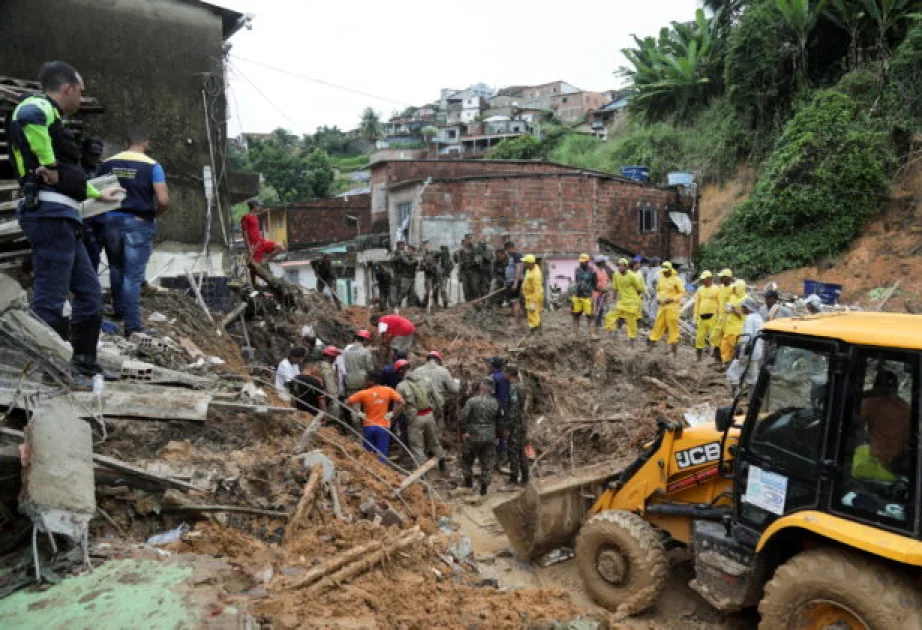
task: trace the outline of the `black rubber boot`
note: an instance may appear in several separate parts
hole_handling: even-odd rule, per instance
[[[511,485],[517,484],[519,478],[518,474],[512,473],[511,472],[508,478],[508,484]]]
[[[444,475],[447,473],[447,462],[445,458],[441,458],[438,462],[438,467],[440,472]]]
[[[715,347],[713,350],[713,357],[716,363],[719,364],[723,361],[721,361],[720,349]]]
[[[463,487],[469,489],[473,489],[473,482],[471,478],[464,478],[463,481]]]
[[[480,496],[486,496],[488,493],[488,485],[486,484],[481,483],[480,488]]]
[[[521,479],[520,481],[521,485],[525,485],[528,483],[529,477],[529,473],[527,468],[526,468],[522,471],[521,475]]]
[[[70,341],[70,332],[71,326],[70,319],[66,318],[62,318],[50,326],[65,342]]]
[[[73,350],[73,354],[71,362],[72,376],[76,379],[78,375],[90,378],[103,372],[97,361],[97,348],[102,318],[98,316],[71,324],[71,342]]]
[[[697,361],[701,361],[703,357],[703,353],[704,353],[703,349],[696,349],[696,353]]]
[[[677,355],[678,345],[679,344],[671,344],[671,352],[673,356],[676,356]]]

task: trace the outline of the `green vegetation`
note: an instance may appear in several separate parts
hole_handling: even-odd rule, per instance
[[[377,113],[370,107],[366,107],[363,111],[360,122],[359,128],[359,132],[362,137],[369,142],[373,142],[381,136],[382,130],[380,119]]]
[[[864,114],[855,99],[837,90],[819,91],[810,104],[799,110],[787,125],[760,177],[753,195],[731,213],[711,242],[700,251],[700,263],[703,267],[714,268],[729,265],[742,277],[751,277],[809,264],[838,252],[859,234],[866,221],[873,216],[885,196],[894,159],[892,149],[885,134],[867,126]]]
[[[332,160],[333,167],[338,171],[342,173],[349,173],[367,168],[370,160],[368,155],[361,154],[349,157],[333,157]]]
[[[615,173],[624,165],[648,165],[653,182],[662,182],[670,170],[694,171],[700,182],[721,182],[745,164],[760,172],[756,189],[749,199],[731,211],[711,242],[699,252],[700,264],[710,267],[731,267],[749,278],[813,263],[836,254],[849,244],[886,201],[889,180],[900,163],[909,161],[913,136],[922,130],[922,4],[919,0],[704,0],[710,15],[699,11],[689,24],[671,23],[655,37],[635,37],[635,46],[623,51],[629,65],[618,72],[631,80],[629,112],[609,131],[606,143],[564,129],[558,136],[507,141],[497,146],[492,157],[540,158]]]

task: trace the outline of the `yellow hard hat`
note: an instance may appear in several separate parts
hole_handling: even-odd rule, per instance
[[[713,276],[712,272],[708,270],[704,270],[700,275],[700,279],[703,280],[712,278]]]
[[[665,261],[661,264],[661,268],[665,270],[673,270],[674,268],[671,262],[669,261]]]
[[[529,254],[525,254],[521,259],[523,263],[535,263],[536,261],[534,255]]]
[[[591,259],[589,255],[587,254],[581,254],[578,259],[580,263],[585,262],[589,262]]]
[[[745,294],[747,287],[745,280],[739,279],[734,282],[733,287],[734,291],[740,294]]]
[[[625,258],[620,258],[617,264],[620,266],[627,266],[629,265],[629,261]]]
[[[733,276],[733,272],[729,268],[725,268],[718,273],[718,277],[722,278],[726,277],[727,278],[732,278]]]

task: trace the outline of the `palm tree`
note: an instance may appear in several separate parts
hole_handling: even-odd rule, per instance
[[[911,0],[862,0],[865,11],[875,26],[876,45],[879,56],[886,62],[890,54],[887,38],[891,30],[901,21],[909,16],[914,4]]]
[[[795,62],[795,72],[801,85],[805,85],[807,80],[807,69],[809,37],[819,18],[823,13],[827,0],[820,0],[811,7],[810,0],[776,0],[776,4],[788,28],[794,36],[798,50],[798,58]]]
[[[849,34],[849,69],[853,70],[858,67],[859,45],[860,32],[865,22],[865,13],[860,2],[853,0],[832,0],[831,9],[826,15],[835,25]]]
[[[370,107],[366,107],[363,111],[361,118],[359,129],[360,135],[368,141],[373,142],[379,138],[381,134],[381,128],[380,119],[377,113]]]

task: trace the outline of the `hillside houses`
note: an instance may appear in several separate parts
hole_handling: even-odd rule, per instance
[[[461,90],[446,88],[441,90],[438,100],[420,107],[411,107],[395,115],[383,125],[384,137],[378,148],[422,148],[426,142],[432,142],[434,154],[481,157],[503,140],[524,135],[540,135],[540,122],[552,118],[602,138],[608,125],[623,109],[624,98],[617,91],[597,92],[586,91],[564,81],[560,80],[533,86],[510,86],[496,91],[482,82]],[[433,127],[434,131],[422,132]]]

